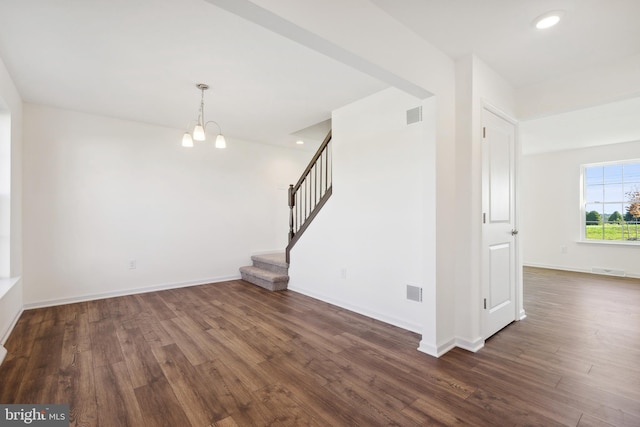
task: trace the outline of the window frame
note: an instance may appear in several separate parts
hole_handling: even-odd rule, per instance
[[[579,242],[582,243],[596,244],[613,245],[636,246],[640,246],[640,240],[616,240],[594,239],[587,239],[586,230],[586,217],[587,211],[586,207],[587,201],[586,192],[587,194],[586,170],[587,168],[632,164],[636,164],[640,165],[640,158],[628,159],[615,161],[597,162],[581,164],[580,169],[580,238]],[[621,202],[624,210],[624,206],[627,202],[623,200]],[[625,182],[623,177],[622,185],[624,186]],[[606,184],[603,177],[603,185],[607,185]],[[608,204],[604,200],[601,204]],[[624,216],[626,212],[619,212]]]

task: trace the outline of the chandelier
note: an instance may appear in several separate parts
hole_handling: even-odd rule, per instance
[[[206,129],[208,124],[212,123],[216,125],[219,131],[215,141],[215,148],[223,149],[226,148],[226,142],[221,130],[220,125],[214,121],[205,121],[204,114],[204,91],[209,89],[208,85],[204,83],[199,83],[195,86],[201,90],[201,101],[196,125],[191,133],[188,131],[183,135],[182,142],[183,147],[194,147],[194,141],[206,141]]]

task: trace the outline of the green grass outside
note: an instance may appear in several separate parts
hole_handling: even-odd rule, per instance
[[[606,223],[604,226],[604,237],[603,234],[603,225],[586,225],[586,239],[603,240],[640,240],[640,224],[626,224],[622,225],[618,224],[612,224]]]

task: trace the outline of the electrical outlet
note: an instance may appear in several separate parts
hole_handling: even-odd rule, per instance
[[[561,253],[565,254],[568,253],[568,249],[567,246],[561,246]]]
[[[136,269],[137,267],[137,261],[135,260],[130,260],[129,263],[129,269]]]
[[[341,271],[341,278],[343,279],[347,279],[347,270],[346,268],[342,268]]]

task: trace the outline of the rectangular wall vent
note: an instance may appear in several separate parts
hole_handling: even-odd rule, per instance
[[[626,275],[625,271],[624,270],[620,270],[603,268],[599,268],[593,267],[592,269],[592,273],[597,274],[609,275],[614,276],[625,277]]]
[[[407,299],[413,301],[421,302],[422,300],[422,288],[417,286],[407,285],[406,289],[407,295]]]
[[[406,111],[407,117],[407,125],[423,121],[422,120],[422,106],[420,106]]]

